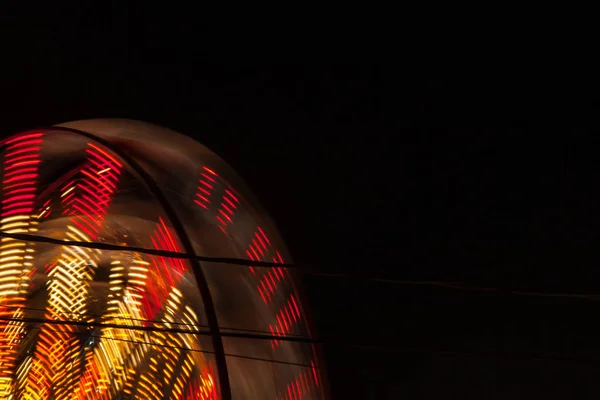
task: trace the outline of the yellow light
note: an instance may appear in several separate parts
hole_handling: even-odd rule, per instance
[[[60,197],[62,198],[66,196],[68,194],[75,189],[75,186],[71,186],[71,187],[62,193]]]

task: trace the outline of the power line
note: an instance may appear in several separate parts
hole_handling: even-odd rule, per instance
[[[591,358],[571,357],[547,355],[536,353],[495,352],[485,351],[464,351],[444,349],[393,346],[346,343],[337,340],[321,342],[325,345],[344,348],[361,349],[372,351],[381,351],[397,353],[424,353],[436,354],[444,356],[462,356],[492,358],[557,361],[562,362],[582,362],[596,364],[600,367],[600,359],[596,358]],[[143,344],[156,347],[179,349],[177,350],[196,352],[210,354],[214,354],[214,352],[207,350],[190,349],[183,347],[159,344],[149,342],[115,338],[111,338],[103,335],[94,335],[92,334],[87,336],[109,340],[127,342],[134,344]],[[226,353],[225,355],[230,357],[283,364],[309,368],[313,367],[313,365],[265,358]],[[78,333],[49,329],[51,331],[75,335]],[[320,368],[317,364],[314,368]]]
[[[233,258],[194,256],[179,252],[109,244],[96,242],[87,242],[63,240],[28,234],[17,234],[0,231],[0,236],[17,240],[32,242],[39,242],[67,246],[112,251],[125,251],[176,259],[195,260],[213,263],[264,268],[290,268],[307,275],[355,280],[359,281],[407,286],[428,286],[484,293],[506,294],[516,296],[564,298],[582,299],[596,301],[600,300],[600,294],[570,293],[542,292],[538,291],[516,290],[503,288],[475,286],[463,282],[449,281],[425,281],[396,279],[373,277],[343,273],[326,272],[320,271],[315,268],[306,265],[279,263]]]
[[[250,266],[266,268],[294,268],[294,269],[307,268],[297,264],[275,263],[271,262],[247,260],[236,258],[210,257],[197,255],[193,256],[185,253],[139,247],[125,246],[94,242],[86,242],[56,239],[37,235],[8,233],[0,230],[0,237],[9,238],[22,241],[48,243],[63,246],[78,247],[103,250],[112,251],[123,251],[134,252],[168,258],[192,260],[213,263],[218,263],[245,266]]]
[[[113,316],[109,316],[116,319],[139,322],[151,324],[164,324],[166,321],[153,320],[129,317],[119,315]],[[219,326],[220,329],[232,331],[249,332],[269,334],[272,333],[269,331],[256,329],[227,327]],[[61,313],[71,315],[83,317],[105,318],[110,317],[105,314],[83,313],[61,311]],[[40,308],[20,306],[0,305],[0,309],[4,308],[11,309],[26,310],[31,311],[48,312],[49,310]],[[182,322],[173,322],[167,321],[168,324],[173,325],[184,326],[198,328],[211,328],[207,325],[197,324],[193,324]],[[302,338],[306,336],[300,335],[288,334],[285,336]]]
[[[600,294],[580,293],[548,292],[520,290],[487,286],[479,286],[457,281],[433,281],[407,280],[386,278],[366,277],[353,276],[348,274],[311,271],[308,274],[319,276],[335,278],[355,279],[362,281],[403,286],[427,286],[467,291],[485,293],[503,294],[516,296],[537,297],[565,298],[582,299],[594,301],[600,300]]]
[[[87,336],[101,339],[114,341],[125,342],[140,345],[147,345],[155,347],[175,349],[178,350],[192,352],[207,354],[215,354],[215,351],[194,349],[178,346],[168,345],[137,340],[133,340],[108,337],[104,335],[97,335],[91,334]],[[239,354],[225,353],[225,356],[230,357],[265,362],[311,368],[313,367],[318,369],[319,365],[306,364],[288,361],[278,360],[260,357],[248,356]],[[43,329],[47,329],[50,331],[58,333],[65,333],[73,335],[77,335],[77,332],[69,332],[46,328]],[[42,328],[32,328],[39,330]]]
[[[344,347],[369,350],[384,351],[387,353],[408,353],[435,354],[443,356],[463,356],[472,357],[495,358],[507,359],[528,360],[559,361],[557,362],[578,362],[594,364],[600,368],[600,358],[568,357],[563,356],[547,355],[539,353],[527,353],[480,351],[471,351],[428,348],[387,346],[375,345],[345,344]]]
[[[202,353],[209,354],[215,354],[215,352],[206,350],[191,349],[179,346],[166,345],[160,344],[156,344],[149,342],[132,340],[115,338],[110,338],[105,336],[99,335],[90,335],[90,336],[103,339],[117,341],[125,342],[129,342],[135,344],[141,344],[150,345],[154,347],[168,348],[180,350],[185,351]],[[225,356],[229,357],[266,362],[310,368],[313,365],[294,362],[256,357],[237,354],[225,353]],[[319,368],[319,367],[315,365],[315,368]]]
[[[600,363],[600,359],[587,359],[568,357],[559,357],[536,354],[523,354],[480,352],[455,351],[442,349],[420,348],[414,348],[380,345],[369,345],[343,342],[337,339],[331,341],[283,336],[242,334],[234,333],[220,332],[220,335],[226,337],[255,339],[262,340],[277,340],[313,344],[319,344],[336,347],[408,353],[431,353],[443,355],[462,355],[484,357],[492,357],[532,359]],[[209,335],[209,331],[186,330],[173,328],[153,327],[145,327],[115,324],[74,321],[59,321],[37,318],[18,318],[0,317],[0,321],[21,322],[39,323],[53,325],[64,325],[88,327],[113,328],[128,330],[135,330],[147,332],[179,333],[186,334]],[[226,354],[226,356],[249,359],[259,361],[293,365],[304,367],[311,367],[311,365],[236,354]],[[212,354],[212,351],[181,348],[176,346],[162,345],[146,342],[106,337],[101,335],[89,335],[91,336],[111,340],[131,342],[135,344],[144,344],[162,347],[174,347],[181,350],[189,350]],[[76,335],[75,331],[66,333]],[[64,331],[49,329],[58,332]]]
[[[46,318],[17,318],[0,316],[0,321],[15,322],[24,322],[57,325],[64,325],[88,327],[112,328],[150,332],[178,333],[187,334],[192,334],[209,336],[214,333],[209,330],[189,330],[177,328],[153,327],[130,325],[125,325],[110,323],[103,323],[91,321],[57,320],[53,320]],[[316,339],[283,335],[282,336],[276,335],[247,333],[235,332],[220,332],[219,335],[223,337],[239,338],[261,340],[283,341],[292,342],[319,344],[323,342]],[[166,321],[163,325],[169,325]]]

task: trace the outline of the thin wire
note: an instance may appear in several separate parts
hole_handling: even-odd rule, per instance
[[[154,324],[164,324],[165,321],[152,320],[115,315],[105,314],[84,313],[68,312],[62,312],[60,313],[84,317],[96,317],[103,318],[109,317],[117,319]],[[220,329],[232,331],[251,332],[268,334],[272,333],[269,331],[256,329],[224,327],[220,326]],[[4,308],[24,310],[45,312],[49,312],[47,309],[27,307],[4,305],[0,305],[0,309]],[[173,325],[185,326],[199,328],[209,328],[209,325],[194,324],[179,322],[167,322],[168,324]],[[289,337],[294,337],[305,338],[305,335],[288,334]]]
[[[53,320],[46,318],[34,318],[30,317],[24,318],[17,318],[0,316],[0,321],[17,322],[25,322],[46,324],[55,325],[67,325],[89,327],[112,328],[150,332],[177,333],[203,335],[207,336],[213,334],[208,330],[188,330],[176,328],[151,327],[130,325],[125,325],[110,323],[103,323],[88,321],[58,320]],[[322,343],[322,341],[316,339],[283,335],[282,336],[274,335],[245,333],[227,332],[220,332],[220,335],[224,337],[252,339],[259,340],[264,340],[283,341],[305,343],[314,343],[312,344]],[[164,323],[164,325],[169,325],[169,323]]]
[[[126,251],[178,259],[196,259],[200,261],[263,268],[289,268],[294,269],[303,274],[317,276],[365,281],[369,282],[410,286],[431,286],[478,292],[501,293],[517,296],[540,297],[569,298],[591,300],[596,301],[600,300],[600,294],[556,293],[504,289],[493,287],[480,287],[467,284],[463,282],[443,281],[422,281],[381,278],[341,273],[323,272],[305,265],[276,263],[243,259],[199,256],[191,256],[184,253],[136,247],[115,245],[103,243],[60,240],[36,235],[24,234],[16,234],[0,231],[0,236],[24,241],[49,243],[58,245],[114,251]]]
[[[128,342],[135,344],[143,344],[150,345],[156,347],[168,348],[180,350],[210,354],[215,354],[214,351],[191,349],[179,346],[164,345],[158,344],[154,344],[150,342],[130,340],[125,339],[111,338],[105,336],[99,335],[90,335],[90,336],[104,339],[117,341]],[[311,368],[313,365],[286,361],[249,356],[241,355],[237,354],[225,353],[225,356],[230,357],[251,360],[280,364],[297,366]],[[315,365],[315,368],[319,368],[319,367]]]
[[[210,257],[197,255],[193,256],[185,253],[139,247],[125,246],[94,242],[86,242],[56,239],[37,235],[8,233],[0,230],[0,237],[9,238],[22,241],[47,243],[64,246],[88,248],[95,249],[113,251],[125,251],[177,259],[195,260],[204,262],[215,263],[219,263],[244,266],[251,266],[267,268],[306,268],[296,264],[276,263],[272,262],[247,260],[236,258]]]
[[[416,348],[374,345],[370,345],[346,343],[336,341],[332,342],[323,342],[327,345],[348,348],[406,353],[430,353],[451,356],[466,356],[496,358],[503,358],[534,359],[556,361],[567,361],[596,363],[600,364],[600,359],[588,358],[561,357],[527,353],[523,354],[513,353],[501,353],[469,351],[457,351],[440,349],[424,348]],[[201,353],[214,354],[212,351],[191,349],[175,346],[156,344],[150,342],[113,338],[100,335],[87,335],[89,336],[109,340],[129,342],[135,344],[145,344],[151,346],[170,348]],[[312,368],[313,365],[256,357],[225,353],[225,355],[231,357],[283,364],[287,364],[301,367]],[[54,332],[76,335],[78,333],[55,330],[43,327]],[[30,329],[42,329],[39,326]],[[313,368],[320,368],[317,364]]]
[[[410,286],[431,286],[479,292],[492,292],[508,294],[518,296],[541,297],[570,298],[600,301],[600,294],[554,293],[504,289],[493,287],[478,287],[461,282],[443,281],[422,281],[381,278],[341,273],[323,272],[305,265],[295,264],[276,263],[235,258],[229,258],[198,256],[191,256],[184,253],[136,247],[115,245],[103,243],[60,240],[31,234],[16,234],[0,231],[0,237],[13,238],[11,239],[33,242],[40,242],[66,246],[78,247],[114,251],[127,251],[164,257],[189,260],[194,259],[206,262],[255,267],[262,268],[289,268],[294,269],[303,274],[326,277],[348,279],[372,282]]]
[[[348,344],[343,344],[344,347],[359,349],[383,351],[388,352],[411,353],[430,353],[448,356],[467,356],[493,358],[507,358],[531,360],[567,361],[592,363],[600,365],[600,359],[596,358],[565,357],[557,356],[550,356],[537,353],[508,353],[481,351],[458,351],[441,349],[423,348],[414,348],[373,345]]]
[[[192,349],[180,346],[175,346],[155,343],[143,341],[124,339],[108,337],[103,335],[97,335],[91,334],[86,336],[107,340],[132,343],[132,344],[147,345],[155,347],[175,349],[185,351],[207,354],[215,354],[215,351]],[[264,358],[260,357],[248,356],[237,354],[225,353],[225,356],[236,358],[258,361],[273,363],[303,367],[312,368],[313,365],[287,361]],[[75,332],[69,332],[52,329],[45,327],[43,328],[56,333],[65,333],[73,335],[79,335]],[[36,327],[31,329],[41,330],[41,327]],[[320,367],[314,364],[314,368],[318,368]]]

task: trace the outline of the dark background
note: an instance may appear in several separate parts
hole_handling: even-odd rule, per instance
[[[194,137],[227,160],[251,186],[277,222],[297,262],[314,265],[322,271],[346,273],[356,278],[306,277],[306,284],[319,334],[326,342],[325,351],[333,398],[508,398],[593,398],[600,389],[597,377],[600,364],[598,303],[590,300],[510,295],[510,291],[598,293],[599,235],[598,149],[592,137],[597,129],[597,96],[576,62],[573,71],[561,68],[556,58],[542,61],[527,50],[482,53],[497,44],[485,41],[459,50],[442,32],[433,42],[419,34],[398,36],[361,25],[306,33],[310,29],[256,33],[253,28],[204,29],[206,20],[176,9],[107,9],[38,10],[25,19],[3,16],[2,76],[0,83],[2,134],[84,118],[124,117],[160,124]],[[469,287],[499,287],[499,293],[368,282],[368,277],[465,282]],[[265,38],[280,38],[270,51],[256,50]]]

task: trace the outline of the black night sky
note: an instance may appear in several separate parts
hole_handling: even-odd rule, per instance
[[[398,51],[397,57],[376,57],[374,48],[364,54],[300,53],[294,59],[291,42],[278,43],[268,56],[253,55],[252,40],[243,32],[210,32],[201,27],[205,17],[195,22],[177,12],[164,16],[161,10],[97,11],[83,10],[66,12],[59,20],[41,15],[4,24],[1,91],[2,134],[84,118],[119,117],[153,122],[192,136],[227,160],[242,176],[272,214],[298,263],[314,265],[318,270],[351,274],[353,279],[307,276],[305,283],[319,334],[323,339],[333,398],[406,399],[443,398],[496,399],[593,398],[600,390],[597,374],[600,366],[599,323],[600,304],[592,299],[515,296],[511,291],[599,294],[600,227],[597,144],[590,138],[597,127],[597,110],[589,100],[589,81],[564,71],[538,67],[520,55],[493,56],[441,46],[411,45],[409,51],[402,41],[380,44],[383,52]],[[372,277],[406,280],[463,282],[466,286],[500,288],[494,293],[438,287],[372,283]]]

